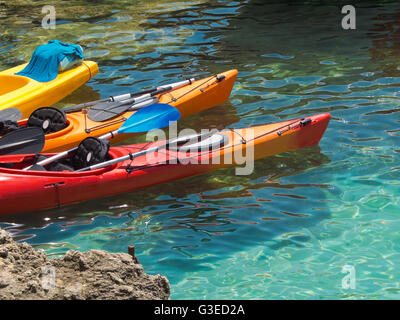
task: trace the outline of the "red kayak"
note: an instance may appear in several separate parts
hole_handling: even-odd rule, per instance
[[[157,145],[160,149],[156,152],[148,153],[133,159],[109,165],[105,167],[81,172],[20,170],[33,164],[36,155],[9,155],[0,157],[0,214],[46,209],[79,202],[95,198],[104,197],[139,189],[176,180],[232,165],[241,165],[246,156],[251,161],[272,155],[318,144],[324,133],[330,120],[330,114],[325,113],[298,119],[241,129],[229,129],[213,134],[203,141],[174,148],[161,148],[166,143],[161,141],[109,148],[106,160],[114,159],[141,151],[153,149]]]

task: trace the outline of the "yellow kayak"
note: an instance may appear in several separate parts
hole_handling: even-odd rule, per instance
[[[48,82],[39,82],[27,77],[15,75],[14,74],[24,69],[27,64],[22,65],[6,70],[0,72],[0,110],[12,107],[18,108],[22,113],[23,118],[27,117],[38,108],[50,106],[59,101],[81,86],[98,73],[98,64],[91,61],[83,61],[81,65],[58,74],[57,78]]]

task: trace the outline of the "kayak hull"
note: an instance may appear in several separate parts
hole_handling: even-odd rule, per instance
[[[237,69],[228,71],[208,78],[198,80],[189,85],[184,86],[158,96],[160,103],[167,103],[177,108],[181,112],[181,117],[185,117],[201,111],[221,104],[227,101],[230,95],[238,73]],[[42,152],[58,152],[68,150],[78,146],[81,141],[88,137],[97,137],[118,129],[124,121],[137,111],[129,111],[107,121],[101,122],[92,121],[81,111],[67,114],[68,127],[58,132],[46,135],[45,145]],[[141,133],[134,133],[126,134],[120,134],[109,140],[113,145]],[[19,122],[20,126],[26,124],[26,119]],[[216,76],[225,76],[221,81],[217,80]]]
[[[18,108],[21,111],[24,118],[29,116],[32,112],[41,107],[45,107],[50,106],[58,102],[85,83],[98,73],[98,67],[97,63],[90,61],[83,61],[81,65],[63,72],[58,75],[56,79],[45,83],[39,82],[27,77],[15,75],[18,72],[24,69],[27,64],[22,65],[6,70],[0,72],[0,110],[12,107]]]
[[[302,125],[304,120],[298,119],[272,124],[242,129],[235,129],[219,132],[226,136],[226,143],[221,147],[215,149],[192,153],[174,151],[162,149],[157,152],[141,156],[132,160],[124,161],[107,167],[84,172],[69,172],[25,171],[19,170],[30,164],[35,155],[26,155],[4,156],[0,157],[0,164],[15,163],[12,169],[0,168],[0,214],[46,209],[136,190],[151,186],[181,179],[232,165],[236,166],[247,165],[246,160],[250,162],[261,158],[318,144],[324,133],[330,120],[330,114],[321,114],[304,118],[309,122]],[[163,144],[163,142],[155,142],[116,147],[111,147],[109,156],[115,158]]]

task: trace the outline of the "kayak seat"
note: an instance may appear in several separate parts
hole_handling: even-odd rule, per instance
[[[109,160],[108,151],[109,153],[110,144],[108,140],[99,139],[94,137],[88,137],[81,142],[77,149],[75,153],[72,157],[68,158],[61,159],[50,163],[41,168],[36,169],[36,167],[33,167],[32,170],[36,170],[57,171],[68,171],[72,172],[89,166],[103,162]],[[37,154],[34,160],[34,165],[39,162],[47,158],[48,157],[43,155]]]
[[[71,159],[71,163],[74,169],[77,170],[93,165],[103,162],[108,160],[108,154],[110,146],[110,142],[108,140],[95,138],[96,137],[88,137],[83,140],[79,145],[77,150],[74,155]]]
[[[58,172],[65,171],[70,171],[70,172],[74,171],[74,169],[68,162],[70,161],[65,161],[68,159],[64,159],[66,160],[56,161],[45,166],[45,169],[48,171],[60,171]]]
[[[33,167],[29,170],[50,171],[59,171],[57,172],[66,171],[74,171],[74,169],[70,163],[70,159],[63,159],[49,163],[49,164],[42,166],[37,165],[36,163],[37,163],[49,157],[39,154],[37,154],[34,160],[34,162]]]
[[[27,125],[29,127],[38,127],[42,128],[45,134],[50,134],[62,130],[68,126],[67,119],[65,113],[61,110],[55,108],[49,107],[44,107],[38,109],[32,113],[28,120]]]
[[[14,121],[8,120],[4,120],[6,121],[0,121],[0,136],[2,136],[18,129],[19,127],[18,123]]]

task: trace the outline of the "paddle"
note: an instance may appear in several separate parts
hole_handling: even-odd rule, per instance
[[[138,152],[137,153],[131,154],[110,160],[94,165],[77,170],[76,172],[86,171],[105,167],[120,162],[128,160],[133,160],[133,159],[151,152],[156,152],[162,148],[166,148],[170,145],[175,145],[173,146],[181,145],[195,138],[196,137],[202,139],[205,137],[208,137],[216,133],[214,132],[209,132],[195,136],[191,135],[179,138],[175,138],[168,140],[163,144],[159,146]]]
[[[99,103],[95,105],[88,110],[88,117],[92,120],[98,122],[102,122],[110,119],[117,116],[122,113],[130,109],[132,105],[138,104],[150,99],[156,95],[168,91],[172,90],[174,88],[171,86],[166,86],[154,92],[137,97],[119,101]],[[118,109],[122,107],[119,111]]]
[[[110,119],[120,115],[134,108],[138,108],[152,104],[158,102],[158,99],[155,97],[152,98],[148,97],[147,100],[134,101],[131,99],[124,101],[118,102],[110,102],[106,104],[102,105],[96,105],[92,107],[88,110],[88,117],[93,121],[99,122],[103,122]]]
[[[38,127],[27,127],[16,130],[5,135],[0,139],[0,155],[28,154],[39,153],[43,149],[45,142],[45,137],[44,133],[42,129]]]
[[[0,110],[0,121],[4,121],[8,120],[13,121],[17,121],[21,119],[22,118],[22,114],[20,110],[16,108],[12,107],[11,108],[7,108],[2,110]]]
[[[173,106],[166,104],[155,104],[150,106],[140,109],[127,119],[119,129],[99,137],[101,139],[109,139],[121,133],[133,133],[146,132],[155,129],[162,128],[168,126],[170,121],[177,121],[180,117],[180,112]],[[43,160],[37,163],[37,165],[43,166],[68,155],[77,150],[77,147],[74,148]],[[32,166],[28,167],[22,170],[28,170],[32,168]]]
[[[154,93],[161,90],[165,91],[164,88],[169,88],[169,90],[192,83],[194,80],[194,78],[187,80],[169,84],[138,92],[119,95],[117,96],[111,96],[108,98],[79,104],[74,106],[68,107],[62,110],[68,113],[79,111],[83,108],[90,106],[96,107],[98,110],[100,105],[104,109],[111,107],[110,103],[117,102],[125,101],[126,105],[131,102],[126,101],[132,98],[137,98],[136,102],[143,101],[152,96],[159,93]]]

